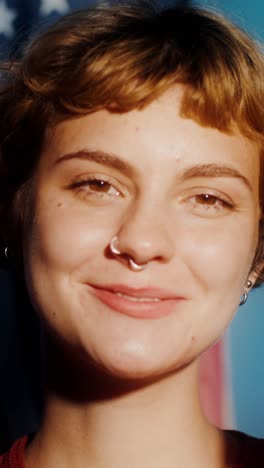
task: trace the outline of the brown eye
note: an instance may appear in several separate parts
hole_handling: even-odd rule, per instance
[[[215,204],[219,202],[220,203],[224,203],[224,201],[219,199],[218,197],[208,194],[202,194],[200,195],[196,195],[196,202],[200,204],[205,204],[210,206],[214,206]]]
[[[90,189],[96,192],[102,192],[106,193],[110,190],[111,186],[109,183],[102,180],[91,180],[90,182],[89,180],[89,185]]]
[[[111,198],[120,196],[120,191],[108,180],[92,176],[94,177],[87,177],[77,181],[71,184],[70,188],[76,190],[80,191],[84,194],[91,197],[111,197]]]
[[[220,192],[211,193],[203,188],[199,189],[197,187],[197,192],[189,196],[185,199],[188,207],[192,213],[198,216],[207,217],[221,216],[233,211],[235,208],[235,206],[231,199],[226,196]]]

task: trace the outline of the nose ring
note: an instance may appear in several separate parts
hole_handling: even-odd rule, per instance
[[[116,245],[118,241],[118,237],[116,236],[114,236],[111,241],[110,244],[110,250],[112,254],[117,255],[121,255],[121,251],[116,247]]]
[[[127,254],[128,260],[128,264],[131,269],[132,270],[136,272],[141,271],[146,268],[147,264],[140,264],[136,263],[132,257],[128,255]],[[117,256],[118,256],[122,254],[120,250],[117,247],[118,240],[118,236],[114,236],[109,244],[111,253]]]

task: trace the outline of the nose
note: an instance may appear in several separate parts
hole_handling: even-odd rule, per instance
[[[121,257],[127,257],[131,258],[139,265],[144,265],[152,261],[157,261],[163,263],[168,262],[172,257],[174,250],[173,234],[170,225],[169,215],[164,208],[154,205],[147,204],[143,205],[138,203],[137,206],[130,207],[120,225],[117,235],[117,247]]]

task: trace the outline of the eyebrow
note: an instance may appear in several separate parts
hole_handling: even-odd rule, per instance
[[[114,154],[96,150],[96,151],[87,150],[86,148],[78,151],[65,154],[61,156],[55,161],[55,165],[59,164],[65,161],[76,159],[81,159],[105,165],[109,167],[117,170],[129,177],[135,177],[137,171],[135,169],[130,163],[124,161]],[[239,179],[251,192],[253,188],[247,178],[236,169],[226,165],[211,163],[213,164],[199,164],[186,169],[181,176],[182,181],[194,178],[214,178],[227,177]]]
[[[82,159],[97,163],[102,164],[106,166],[117,170],[129,177],[135,176],[136,172],[133,166],[127,162],[124,161],[114,154],[110,154],[103,151],[91,151],[86,149],[75,152],[69,153],[59,157],[55,162],[56,165],[65,161],[76,159]]]
[[[220,164],[203,164],[201,165],[196,165],[186,169],[182,175],[182,179],[185,180],[202,177],[209,178],[215,178],[226,177],[235,178],[239,180],[252,192],[252,187],[248,179],[236,169],[229,166],[224,165]]]

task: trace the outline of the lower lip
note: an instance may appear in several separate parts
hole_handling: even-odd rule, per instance
[[[120,313],[134,318],[141,319],[156,319],[161,318],[167,316],[172,313],[175,309],[176,305],[183,301],[183,298],[167,299],[163,299],[158,302],[139,302],[141,301],[136,302],[122,297],[111,291],[92,287],[92,290],[95,296],[103,303],[108,306],[112,309]]]

